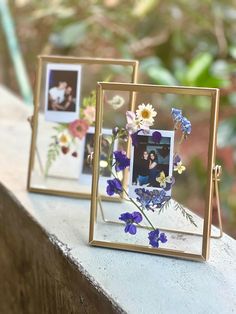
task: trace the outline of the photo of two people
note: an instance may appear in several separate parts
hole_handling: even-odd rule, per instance
[[[81,79],[81,65],[67,64],[55,64],[51,63],[47,65],[46,77],[45,96],[45,120],[55,122],[67,123],[71,122],[79,118],[80,97]]]
[[[77,71],[62,71],[54,70],[50,72],[49,80],[48,103],[48,110],[59,111],[65,111],[74,112],[75,108],[77,77]]]
[[[172,176],[173,160],[173,151],[174,131],[161,131],[162,137],[158,143],[154,142],[151,134],[146,135],[144,134],[138,134],[137,145],[132,149],[131,160],[131,178],[130,182],[131,186],[131,191],[138,187],[144,187],[151,190],[154,188],[161,188],[160,184],[157,180],[161,172],[164,172],[165,176]]]

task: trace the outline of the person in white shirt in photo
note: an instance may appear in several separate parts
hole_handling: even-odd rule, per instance
[[[60,104],[64,101],[65,95],[65,91],[67,86],[67,82],[63,81],[59,81],[58,86],[53,87],[49,89],[49,104],[52,110],[56,111],[61,109],[61,108]]]

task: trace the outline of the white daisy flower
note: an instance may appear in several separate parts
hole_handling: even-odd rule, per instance
[[[182,161],[180,161],[177,163],[178,164],[174,166],[174,171],[176,171],[180,174],[182,174],[182,172],[186,170],[186,168],[183,164],[182,166]]]
[[[132,134],[136,132],[140,129],[142,129],[146,131],[149,130],[149,125],[147,125],[138,119],[136,117],[135,113],[131,111],[127,111],[126,114],[127,121],[126,128],[129,133]]]
[[[62,148],[62,146],[67,147],[70,145],[72,139],[71,136],[67,130],[64,131],[58,134],[57,141],[58,139],[58,143]]]
[[[157,113],[154,109],[151,104],[146,104],[148,105],[142,104],[140,105],[139,105],[137,110],[136,111],[136,115],[138,120],[143,121],[141,122],[147,126],[152,126],[154,121],[154,119],[153,119],[157,114]]]
[[[163,171],[159,174],[161,175],[157,178],[156,177],[156,181],[160,183],[160,187],[166,188],[164,187],[166,187],[166,183],[171,183],[172,181],[170,176],[168,176],[166,177],[164,172]]]

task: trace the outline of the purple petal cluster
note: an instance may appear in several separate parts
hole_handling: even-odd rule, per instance
[[[108,185],[107,186],[106,191],[109,196],[111,196],[115,194],[120,194],[122,191],[122,184],[120,180],[116,178],[115,179],[109,180],[107,180]]]
[[[162,137],[161,133],[158,131],[154,131],[152,134],[152,138],[155,143],[159,143],[161,141]]]
[[[133,235],[136,234],[137,230],[137,226],[133,224],[135,223],[137,224],[141,222],[143,218],[141,214],[142,213],[136,212],[132,212],[134,213],[125,212],[127,213],[122,213],[119,219],[125,222],[126,223],[124,231]]]
[[[177,165],[181,160],[180,156],[179,155],[175,155],[173,161],[173,165],[176,166],[177,166]]]
[[[131,136],[132,144],[133,146],[137,146],[138,144],[138,133],[144,130],[141,129],[136,132],[130,135]]]
[[[130,166],[130,159],[128,158],[127,157],[125,152],[123,151],[115,151],[114,153],[116,164],[115,163],[115,168],[117,172],[120,171],[124,170],[125,168]]]
[[[145,209],[154,211],[154,209],[159,208],[161,208],[164,204],[164,203],[170,199],[170,197],[166,196],[166,193],[164,189],[163,189],[160,191],[156,189],[151,191],[144,188],[138,188],[134,190],[137,195],[137,197],[136,199],[141,205]]]
[[[160,233],[159,229],[156,229],[148,233],[149,244],[153,247],[154,247],[158,248],[159,246],[160,241],[161,243],[165,243],[167,242],[167,238],[165,233]]]

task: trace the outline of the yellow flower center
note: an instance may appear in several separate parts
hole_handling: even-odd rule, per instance
[[[62,134],[60,137],[60,142],[63,143],[67,143],[67,139],[66,135]]]
[[[150,111],[149,111],[146,109],[144,109],[141,114],[143,119],[149,119],[150,117]]]

